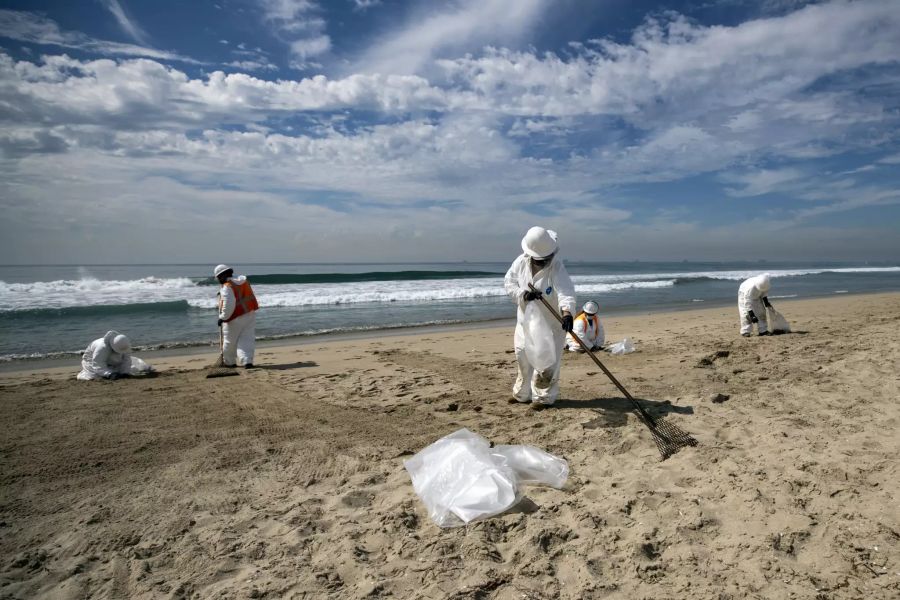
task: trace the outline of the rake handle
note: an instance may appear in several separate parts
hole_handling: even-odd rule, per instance
[[[573,332],[572,336],[584,351],[631,403],[639,412],[651,425],[655,425],[655,421],[631,395],[609,370],[603,364],[595,355],[591,349],[584,343],[578,335]],[[547,309],[556,319],[561,324],[564,322],[556,309],[554,309],[541,294],[538,298]],[[528,285],[533,292],[541,293],[530,282]]]

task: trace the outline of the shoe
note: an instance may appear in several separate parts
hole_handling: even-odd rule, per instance
[[[529,399],[525,401],[521,401],[517,398],[514,396],[508,399],[508,403],[511,404],[530,404],[532,401]]]
[[[771,334],[770,332],[766,331],[767,332],[762,332],[757,335],[761,336],[770,336]]]
[[[541,402],[532,402],[531,406],[532,410],[537,411],[541,411],[546,409],[549,405],[545,404]]]
[[[248,363],[244,365],[245,370],[246,369],[251,369],[255,368],[255,365],[252,363]]]
[[[742,333],[741,336],[744,337],[751,337],[751,334],[749,333]]]

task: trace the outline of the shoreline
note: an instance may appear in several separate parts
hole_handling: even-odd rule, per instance
[[[501,328],[514,328],[515,317],[506,319],[440,324],[419,325],[304,335],[288,335],[274,339],[257,339],[257,352],[305,347],[317,344],[326,345],[357,342],[388,341],[426,335],[489,331]],[[0,363],[0,377],[40,373],[77,372],[80,368],[80,352],[74,356],[18,359]],[[711,302],[703,301],[690,306],[665,306],[656,311],[651,307],[611,310],[600,318],[609,332],[608,322],[654,316],[710,311],[735,307],[735,302]],[[211,362],[218,354],[213,344],[198,344],[139,351],[133,353],[153,364],[182,363],[202,357],[210,357]],[[774,303],[778,306],[854,298],[859,299],[898,296],[900,292],[882,292],[846,293],[798,298],[779,298]],[[607,342],[618,341],[607,336]]]

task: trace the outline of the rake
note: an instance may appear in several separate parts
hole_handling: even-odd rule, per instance
[[[572,336],[584,351],[631,403],[638,417],[649,429],[663,460],[667,459],[681,449],[685,447],[699,445],[697,440],[674,424],[662,418],[654,419],[602,363],[585,343],[574,332]],[[538,298],[547,310],[562,324],[563,320],[558,311],[553,308],[533,285],[529,283],[530,290],[540,294]]]
[[[234,368],[230,368],[225,365],[224,358],[224,345],[222,325],[219,325],[219,343],[220,352],[214,363],[208,369],[205,376],[207,378],[215,378],[233,376],[239,375]],[[219,294],[219,301],[221,304],[221,297]]]

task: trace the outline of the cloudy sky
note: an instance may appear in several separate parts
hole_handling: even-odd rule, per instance
[[[804,2],[796,0],[692,0],[685,2],[613,0],[0,0],[0,263],[282,262],[511,260],[526,229],[538,223],[559,230],[565,256],[575,259],[791,259],[900,260],[900,4],[895,0]]]

